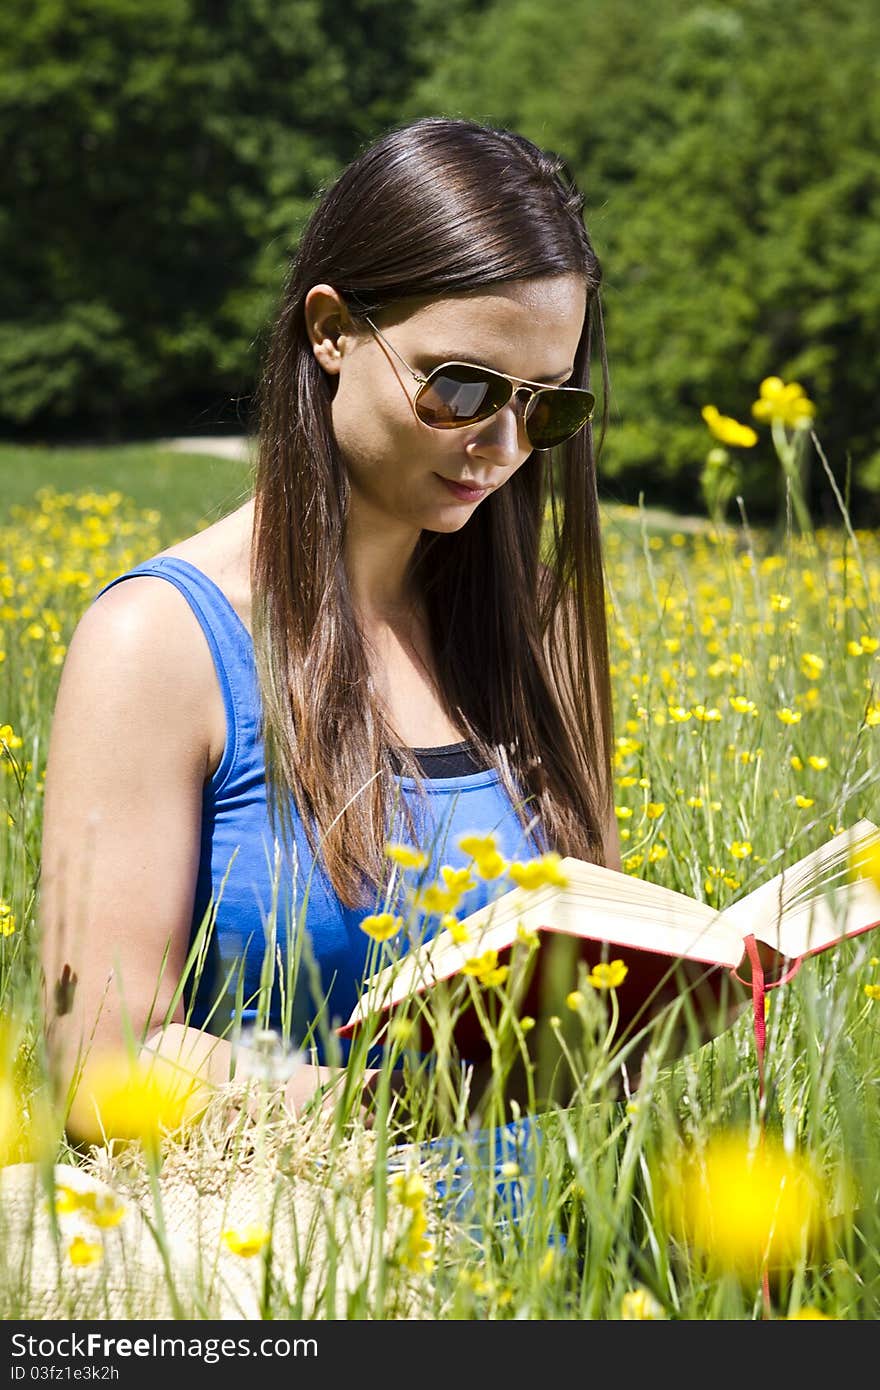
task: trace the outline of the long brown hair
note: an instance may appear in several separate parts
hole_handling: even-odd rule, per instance
[[[383,851],[394,788],[393,747],[402,773],[422,782],[414,756],[395,744],[376,695],[342,557],[350,485],[332,428],[331,405],[335,383],[314,358],[304,315],[304,296],[315,283],[330,283],[355,317],[365,312],[382,328],[382,310],[405,299],[457,294],[498,283],[575,272],[585,279],[587,308],[570,384],[589,388],[593,334],[600,350],[603,381],[601,446],[607,427],[608,372],[599,295],[601,270],[582,219],[584,200],[563,160],[516,133],[461,118],[429,117],[390,131],[359,154],[321,195],[289,268],[258,381],[254,521],[251,572],[255,660],[262,694],[268,799],[273,826],[290,830],[291,794],[338,897],[349,907],[367,904],[385,881],[389,865]],[[613,807],[611,769],[612,720],[602,554],[591,425],[556,450],[535,454],[454,533],[421,532],[407,574],[424,600],[440,690],[450,718],[470,736],[484,765],[498,767],[524,827],[534,829],[545,847],[604,863],[604,834]],[[547,511],[553,533],[548,555],[541,555]]]

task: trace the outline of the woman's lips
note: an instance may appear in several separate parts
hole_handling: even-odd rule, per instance
[[[439,475],[435,475],[458,500],[471,502],[479,500],[487,494],[490,489],[468,487],[454,482]]]

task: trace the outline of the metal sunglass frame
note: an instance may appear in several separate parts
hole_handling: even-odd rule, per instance
[[[579,427],[559,442],[563,443],[574,436],[592,420],[595,403],[595,395],[584,388],[575,388],[562,385],[549,385],[515,377],[494,369],[480,368],[476,364],[451,360],[438,365],[425,377],[410,366],[393,345],[383,335],[366,313],[361,312],[357,316],[365,320],[374,334],[389,348],[420,386],[414,397],[409,397],[413,411],[420,423],[429,428],[440,428],[430,425],[417,414],[416,407],[422,387],[429,384],[433,377],[447,367],[459,366],[474,370],[482,370],[493,376],[505,379],[512,387],[511,394],[504,403],[488,415],[479,417],[479,421],[463,421],[444,428],[463,428],[474,423],[481,423],[498,413],[516,397],[522,387],[532,387],[523,414],[523,424],[527,431],[528,414],[533,401],[539,392],[575,391],[582,396],[589,396],[592,402],[589,414]],[[542,452],[557,445],[543,446],[532,445],[533,449]]]

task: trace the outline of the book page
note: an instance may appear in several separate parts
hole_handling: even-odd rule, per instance
[[[724,909],[720,917],[743,937],[752,933],[759,939],[790,958],[820,950],[836,941],[870,927],[880,918],[880,895],[867,878],[850,881],[849,860],[852,851],[877,839],[878,829],[872,822],[862,819],[793,864],[741,899]]]
[[[530,892],[517,886],[463,920],[471,935],[467,943],[459,944],[444,930],[372,978],[349,1023],[377,1008],[386,1007],[459,972],[468,960],[491,949],[501,951],[515,942],[520,924],[526,931],[554,931],[610,944],[625,958],[627,949],[658,952],[677,959],[682,957],[713,965],[735,966],[742,959],[742,939],[714,908],[673,890],[568,856],[560,861],[560,870],[569,879],[567,888],[551,885]]]

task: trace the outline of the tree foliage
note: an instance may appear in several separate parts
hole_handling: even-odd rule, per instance
[[[799,380],[818,407],[817,432],[840,480],[850,462],[857,519],[880,519],[880,429],[873,381],[880,316],[880,14],[873,0],[814,0],[782,11],[768,0],[692,3],[670,0],[558,0],[551,11],[537,0],[345,0],[7,0],[0,12],[0,134],[8,154],[0,172],[0,428],[20,434],[84,430],[115,435],[218,414],[252,391],[261,341],[289,254],[320,191],[357,151],[389,127],[424,114],[464,115],[515,129],[566,157],[587,196],[586,220],[604,268],[603,301],[611,371],[610,428],[601,460],[605,489],[633,501],[642,487],[657,501],[691,498],[710,441],[699,411],[706,402],[745,421],[765,375]],[[745,497],[760,512],[767,504],[772,452],[765,431],[758,447],[740,452]]]

